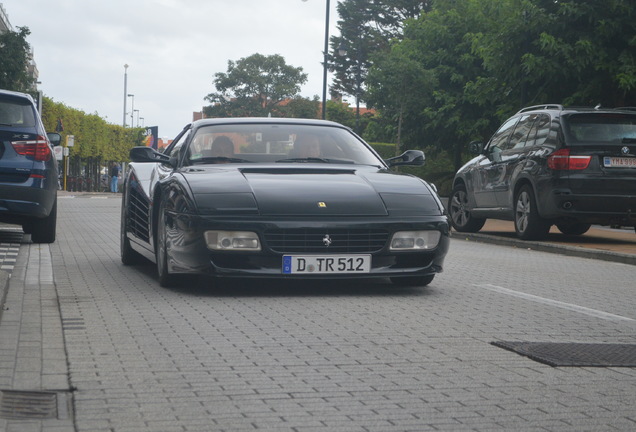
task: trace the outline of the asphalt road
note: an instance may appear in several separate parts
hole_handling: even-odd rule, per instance
[[[153,265],[121,266],[118,240],[120,199],[107,196],[79,196],[60,198],[58,240],[37,261],[39,275],[51,267],[55,285],[39,284],[42,297],[52,291],[59,305],[61,337],[56,337],[66,358],[74,411],[72,430],[83,432],[163,431],[360,431],[507,430],[531,431],[636,430],[636,367],[552,367],[490,344],[499,341],[636,344],[634,265],[453,238],[444,271],[426,288],[401,289],[384,282],[311,284],[237,281],[210,286],[201,284],[173,289],[159,288]],[[48,422],[41,428],[61,431],[67,423]],[[23,245],[20,252],[34,255],[38,245]],[[25,279],[30,275],[31,260],[25,260]],[[42,307],[51,305],[48,296]]]

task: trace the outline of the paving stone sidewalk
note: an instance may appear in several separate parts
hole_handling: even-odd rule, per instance
[[[0,243],[0,255],[6,250],[1,262],[0,283],[4,300],[0,316],[0,431],[14,432],[48,431],[52,432],[75,431],[70,410],[71,404],[69,388],[67,362],[56,290],[54,283],[50,250],[48,244]]]

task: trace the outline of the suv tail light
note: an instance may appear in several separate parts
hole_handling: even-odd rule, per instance
[[[18,154],[29,157],[33,157],[35,161],[48,161],[52,156],[48,140],[42,136],[38,136],[35,140],[13,141],[11,143],[14,149]]]
[[[587,168],[591,160],[591,156],[570,156],[570,149],[560,149],[547,158],[547,163],[549,168],[555,170],[582,170]]]

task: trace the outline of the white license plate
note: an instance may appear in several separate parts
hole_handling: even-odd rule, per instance
[[[636,158],[618,157],[609,157],[605,156],[604,159],[604,167],[615,167],[632,168],[636,168]]]
[[[369,273],[371,268],[371,255],[305,255],[301,256],[285,255],[283,258],[282,270],[283,274],[358,274]]]

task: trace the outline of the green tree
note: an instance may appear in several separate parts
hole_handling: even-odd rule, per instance
[[[30,30],[26,27],[18,27],[18,32],[8,31],[0,34],[0,88],[16,91],[26,92],[32,89],[34,81],[28,71],[28,67],[30,60],[30,46],[25,38],[30,34]]]
[[[636,105],[636,3],[628,0],[609,0],[603,1],[593,0],[581,1],[570,0],[556,2],[550,5],[550,26],[545,28],[533,43],[539,48],[539,54],[533,57],[524,58],[524,66],[530,75],[542,75],[543,81],[547,82],[545,93],[559,95],[558,100],[568,104],[600,105],[612,107]]]
[[[348,105],[336,100],[328,100],[326,108],[326,117],[330,120],[344,125],[349,127],[353,129],[355,125],[355,114]]]
[[[217,91],[209,94],[204,98],[213,104],[204,108],[205,114],[211,117],[226,116],[266,116],[284,100],[296,96],[300,90],[300,86],[307,81],[307,76],[301,67],[296,68],[286,64],[284,58],[279,55],[265,56],[257,53],[251,56],[234,61],[228,61],[228,69],[226,73],[220,72],[215,74],[214,84]]]
[[[365,93],[366,76],[371,65],[371,57],[379,53],[387,51],[392,40],[401,39],[405,21],[416,17],[429,8],[430,0],[342,0],[337,6],[339,18],[337,25],[340,35],[331,37],[330,43],[332,54],[328,58],[336,74],[331,88],[333,93],[342,94],[347,94],[356,98],[356,103],[366,100]],[[341,50],[347,51],[343,56]]]
[[[482,76],[484,71],[481,59],[472,52],[472,40],[466,36],[472,32],[487,31],[479,0],[446,0],[433,3],[432,9],[415,20],[408,21],[405,27],[403,39],[393,45],[391,51],[384,61],[378,58],[372,71],[373,83],[373,94],[372,105],[389,111],[382,116],[393,118],[397,125],[398,134],[407,147],[431,147],[445,149],[451,154],[456,167],[461,166],[463,146],[490,121],[484,118],[484,109],[475,101],[467,97],[465,91],[467,84]]]
[[[278,117],[295,118],[303,118],[316,119],[320,118],[320,101],[317,95],[311,99],[298,96],[296,96],[289,100],[288,100],[286,104],[277,106],[271,114]]]
[[[390,52],[385,55],[377,56],[376,67],[370,70],[368,78],[368,104],[380,110],[383,118],[392,120],[395,125],[391,139],[395,144],[395,155],[401,153],[402,145],[402,133],[404,123],[411,124],[416,124],[420,113],[425,109],[430,99],[429,95],[436,87],[436,78],[433,73],[423,68],[421,63],[417,61],[408,53],[412,51],[412,44],[402,43],[393,47]]]

